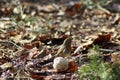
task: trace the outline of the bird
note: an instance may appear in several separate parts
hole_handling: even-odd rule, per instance
[[[39,62],[40,65],[44,65],[50,62],[53,62],[56,57],[61,57],[65,58],[68,57],[68,59],[71,54],[72,49],[71,45],[72,41],[72,36],[71,38],[70,36],[66,38],[63,43],[58,50],[58,52],[51,58],[47,60],[45,60],[41,62]]]
[[[72,49],[71,45],[72,41],[72,36],[71,38],[70,36],[66,38],[63,43],[58,50],[58,51],[55,56],[63,57],[67,57],[70,56]]]

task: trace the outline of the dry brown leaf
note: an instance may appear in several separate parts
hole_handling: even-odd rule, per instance
[[[24,49],[33,49],[31,48],[35,47],[30,44],[24,44],[23,48],[24,46]]]
[[[44,80],[44,76],[36,75],[30,75],[31,78],[37,80]]]
[[[10,61],[11,59],[5,56],[2,56],[0,59],[0,65],[6,63]]]
[[[52,41],[51,39],[52,44],[62,44],[64,40],[68,37],[67,35],[63,35],[58,38],[52,38]]]
[[[16,31],[8,31],[8,32],[10,36],[14,36],[18,34],[17,33]]]
[[[24,44],[23,48],[24,46],[24,49],[31,49],[35,47],[39,48],[41,46],[45,44],[40,41],[35,41],[33,42],[32,42],[28,44]]]
[[[107,34],[103,35],[98,35],[98,38],[95,39],[92,44],[97,45],[104,46],[110,41],[111,35],[112,34]]]
[[[45,34],[41,34],[37,36],[34,41],[40,41],[46,44],[48,43],[46,42],[48,42],[52,39],[51,35]]]
[[[52,5],[49,5],[41,7],[40,11],[46,13],[55,12],[56,10]]]
[[[56,75],[52,75],[45,78],[45,80],[70,80],[68,79],[67,79],[65,75],[57,74]]]
[[[29,34],[29,38],[31,39],[23,39],[23,37],[24,33],[22,33],[20,34],[9,38],[12,40],[17,43],[19,43],[23,44],[32,42],[36,37],[35,35],[31,34]]]
[[[69,62],[69,66],[67,70],[67,72],[74,72],[78,70],[78,66],[75,61],[74,62],[73,60]]]
[[[5,63],[1,65],[0,64],[1,69],[4,69],[2,70],[9,68],[13,66],[13,64],[9,62],[8,62],[6,63]]]
[[[120,22],[120,16],[119,18],[115,20],[113,24],[116,25],[118,25]]]
[[[104,47],[106,45],[108,45],[106,44],[110,41],[111,35],[112,34],[107,34],[103,35],[98,35],[98,37],[92,41],[89,41],[85,43],[81,44],[80,43],[80,47],[79,45],[78,47],[74,52],[72,55],[73,56],[77,56],[79,54],[76,54],[80,51],[85,51],[89,49],[92,45],[98,45],[102,47]]]
[[[28,56],[27,57],[28,60],[30,60],[34,58],[34,56],[38,54],[38,49],[36,48],[34,48],[29,51],[30,52]]]
[[[32,78],[36,80],[44,80],[44,79],[49,73],[48,71],[36,71],[36,72],[34,70],[27,70],[28,73],[27,73]],[[51,73],[50,74],[51,74]]]
[[[102,10],[96,9],[94,9],[94,11],[93,9],[91,13],[94,15],[102,15],[104,18],[109,19],[109,17],[111,17],[113,15]]]
[[[1,7],[0,10],[0,16],[7,16],[13,13],[13,8],[11,7]]]
[[[79,3],[74,3],[74,5],[71,5],[66,8],[65,13],[67,16],[73,16],[78,13],[83,13],[83,8],[82,10],[83,3],[81,2],[77,2]]]
[[[115,52],[111,54],[111,60],[112,62],[120,65],[120,50],[119,52]]]

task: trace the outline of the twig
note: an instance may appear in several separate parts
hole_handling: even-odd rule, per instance
[[[10,43],[19,48],[21,49],[23,48],[17,45],[17,44],[11,41],[6,41],[8,40],[4,41],[1,41],[0,39],[0,43]]]
[[[100,5],[97,1],[97,5],[98,9],[99,9],[106,12],[106,13],[110,14],[110,12],[106,9],[101,6]]]
[[[106,49],[99,48],[101,49],[98,50],[106,52],[116,52],[116,50]]]

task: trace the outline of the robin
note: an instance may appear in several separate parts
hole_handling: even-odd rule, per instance
[[[71,53],[72,47],[71,48],[72,37],[69,37],[65,39],[63,43],[60,47],[60,48],[57,53],[56,56],[64,57],[68,57]]]
[[[71,54],[72,46],[71,48],[72,37],[69,37],[65,39],[63,43],[60,47],[60,48],[54,57],[51,58],[42,62],[39,62],[39,64],[44,65],[45,64],[53,61],[55,57],[64,57],[62,58],[67,57]]]

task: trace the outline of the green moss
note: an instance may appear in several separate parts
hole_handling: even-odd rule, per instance
[[[94,46],[93,48],[89,50],[88,56],[90,60],[88,64],[86,64],[82,65],[78,71],[79,79],[80,80],[119,80],[120,73],[120,69],[119,66],[115,65],[112,64],[112,65],[109,63],[105,62],[100,58],[100,54],[101,54],[99,51],[99,47],[98,46]]]

